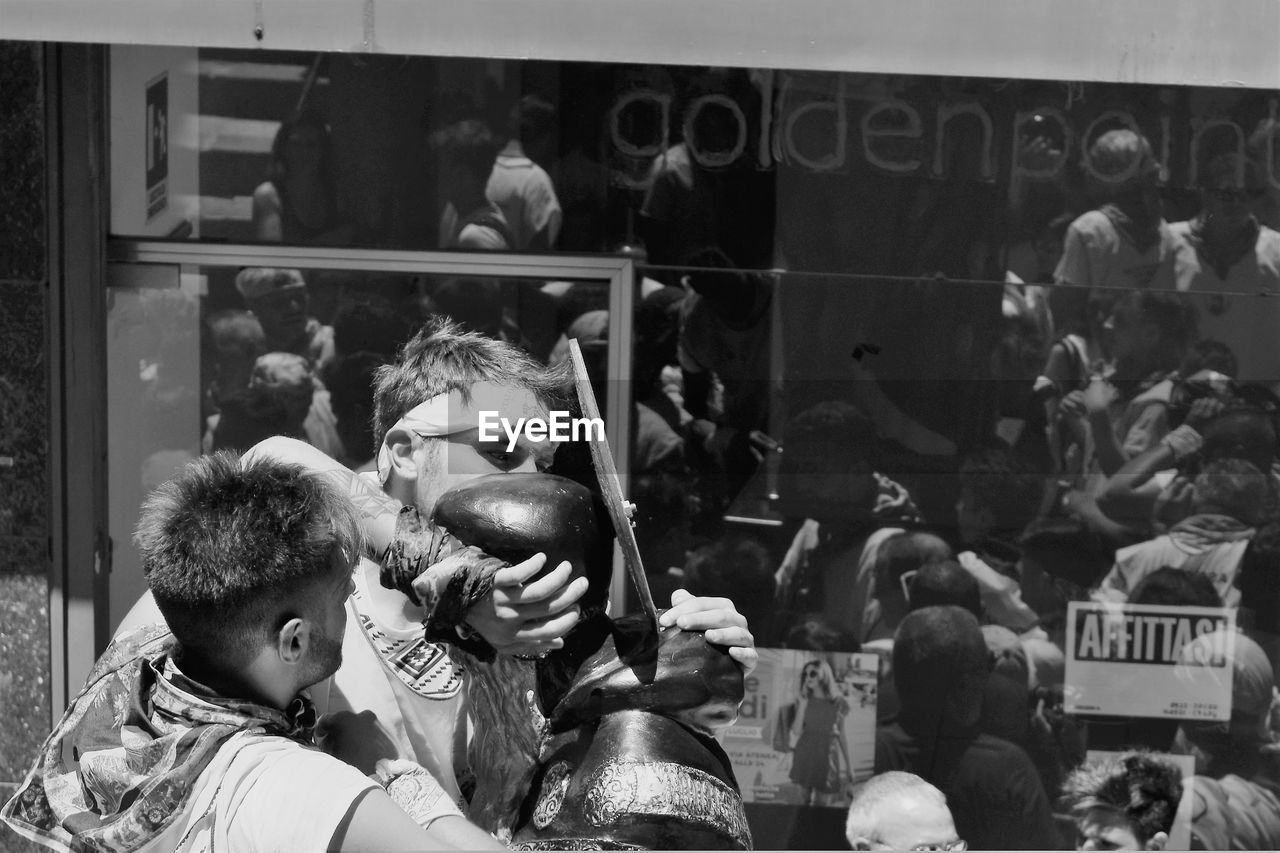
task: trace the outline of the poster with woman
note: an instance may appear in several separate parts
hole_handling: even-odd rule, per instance
[[[848,807],[852,785],[872,775],[874,760],[878,659],[874,654],[760,649],[760,664],[746,681],[746,691],[738,723],[726,730],[722,744],[729,755],[745,802]]]

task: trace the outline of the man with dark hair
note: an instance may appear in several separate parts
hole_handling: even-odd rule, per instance
[[[1135,585],[1128,598],[1128,603],[1161,606],[1173,606],[1222,607],[1222,601],[1211,579],[1203,574],[1186,572],[1180,569],[1166,566],[1153,572]]]
[[[456,805],[424,769],[408,762],[380,762],[376,769],[385,791],[358,770],[311,746],[316,713],[305,690],[331,676],[341,665],[352,569],[364,542],[352,506],[328,484],[297,466],[264,460],[242,463],[235,455],[223,453],[196,460],[145,502],[136,537],[150,589],[169,626],[146,627],[111,644],[45,745],[25,784],[3,810],[4,821],[27,838],[55,849],[134,850],[417,850],[442,847],[495,848],[493,839],[461,818]]]
[[[979,732],[983,696],[992,661],[976,617],[957,606],[927,607],[908,614],[899,627],[893,649],[894,682],[902,706],[896,722],[877,730],[875,771],[904,770],[915,773],[934,784],[947,796],[961,837],[977,849],[1053,849],[1059,846],[1047,798],[1034,765],[1020,747]]]
[[[919,776],[899,771],[889,771],[872,777],[855,788],[846,820],[846,837],[852,850],[907,850],[962,851],[967,849],[966,842],[958,836],[944,794]]]
[[[907,583],[908,602],[911,612],[933,606],[951,605],[963,608],[980,621],[983,617],[980,589],[977,580],[956,561],[947,559],[928,562]]]
[[[937,561],[950,559],[953,551],[946,542],[932,533],[910,530],[889,536],[878,550],[875,561],[873,587],[874,597],[865,610],[861,642],[867,643],[892,639],[902,619],[910,610],[907,594],[908,585],[925,565]]]
[[[242,297],[246,307],[260,321],[265,337],[265,351],[280,351],[291,352],[306,358],[317,371],[323,371],[334,355],[334,330],[308,314],[310,299],[306,283],[300,271],[295,269],[251,267],[240,270],[235,279],[235,287]]]
[[[433,132],[429,139],[430,146],[438,158],[440,193],[445,206],[441,217],[438,246],[443,249],[471,249],[504,251],[514,248],[514,239],[510,226],[499,207],[486,197],[486,187],[500,144],[485,123],[475,119],[465,119]]]
[[[1075,818],[1079,835],[1076,850],[1165,850],[1182,793],[1181,773],[1176,766],[1155,754],[1130,753],[1100,763],[1083,766],[1072,773],[1064,783],[1063,802]]]
[[[512,250],[548,250],[554,246],[561,226],[562,212],[555,188],[543,165],[554,154],[555,126],[555,109],[547,100],[535,95],[525,95],[512,107],[509,119],[507,144],[497,153],[486,187],[486,197],[501,209],[513,237]]]

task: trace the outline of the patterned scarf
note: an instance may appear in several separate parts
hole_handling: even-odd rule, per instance
[[[245,701],[219,698],[178,671],[170,657],[176,641],[163,626],[152,626],[113,642],[95,665],[85,685],[47,739],[23,785],[0,812],[9,825],[30,839],[77,852],[136,850],[168,830],[187,805],[198,777],[232,736],[242,733],[285,736],[309,745],[316,712],[307,698],[299,696],[286,712]]]

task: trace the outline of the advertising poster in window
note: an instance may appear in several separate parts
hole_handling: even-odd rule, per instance
[[[1236,611],[1224,608],[1184,607],[1086,602],[1072,602],[1068,610],[1065,710],[1069,713],[1214,721],[1230,720]]]
[[[850,787],[872,775],[874,760],[878,658],[873,654],[760,649],[760,665],[746,680],[746,692],[738,723],[727,730],[722,742],[731,760],[745,802],[848,807]]]

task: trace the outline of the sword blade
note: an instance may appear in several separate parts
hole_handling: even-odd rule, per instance
[[[625,498],[606,436],[602,436],[599,440],[588,440],[593,464],[601,489],[604,502],[613,524],[622,553],[625,567],[637,594],[642,611],[652,620],[657,631],[658,612],[648,585]],[[569,341],[570,355],[574,373],[576,393],[584,418],[600,419],[600,413],[578,342],[574,339]]]

